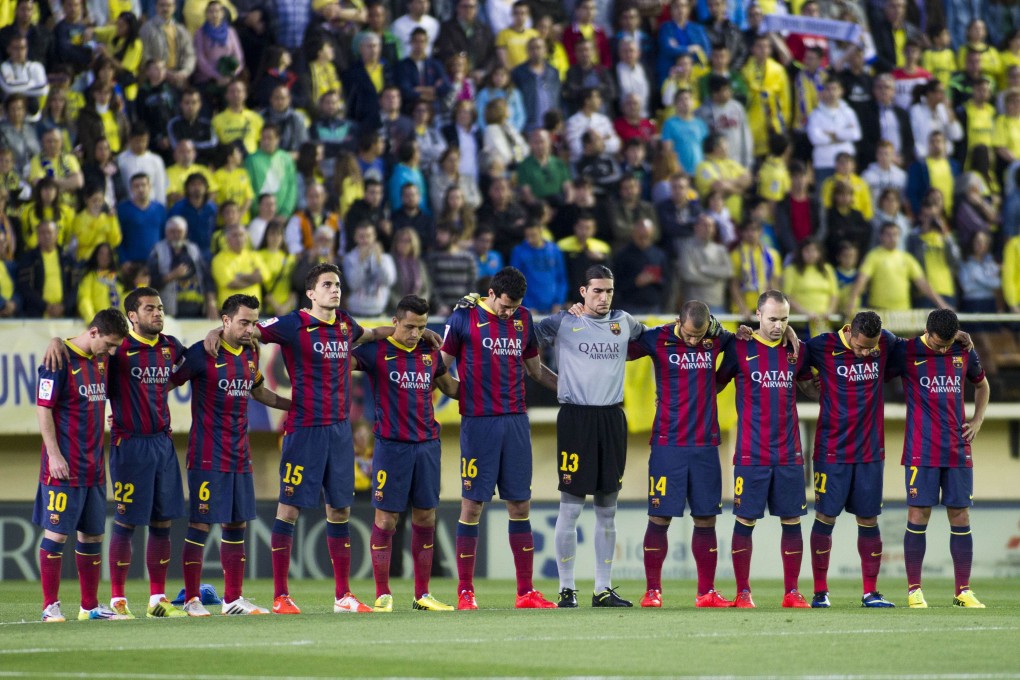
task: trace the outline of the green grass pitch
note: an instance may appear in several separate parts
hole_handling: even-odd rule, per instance
[[[1020,583],[1009,578],[974,584],[988,610],[966,610],[952,607],[952,583],[942,580],[925,583],[929,610],[907,610],[904,592],[895,592],[886,582],[886,595],[901,606],[893,610],[864,610],[859,607],[859,584],[851,581],[833,581],[831,610],[781,610],[781,583],[755,582],[756,610],[694,610],[692,582],[667,583],[663,610],[592,610],[585,596],[578,610],[512,611],[513,583],[481,580],[477,592],[481,611],[441,613],[411,611],[410,581],[394,580],[395,610],[392,614],[332,615],[332,584],[324,581],[293,582],[293,595],[304,611],[301,616],[164,620],[144,620],[146,585],[131,581],[128,593],[137,621],[39,624],[39,584],[5,582],[0,587],[0,677],[124,678],[199,680],[206,678],[445,677],[681,676],[704,677],[751,676],[796,677],[820,680],[909,679],[985,680],[1020,677]],[[265,606],[270,605],[271,581],[247,582],[246,594]],[[77,614],[77,583],[62,583],[65,616]],[[442,601],[452,602],[455,581],[434,581],[433,592]],[[619,592],[638,602],[644,583],[620,582]],[[372,583],[358,580],[354,591],[371,603]],[[557,585],[544,581],[537,585],[551,597]],[[581,582],[583,596],[592,584]]]

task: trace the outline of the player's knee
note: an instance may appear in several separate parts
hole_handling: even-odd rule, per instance
[[[150,528],[169,528],[172,524],[172,520],[164,520],[156,521],[154,520],[149,523]]]
[[[244,530],[246,527],[246,522],[234,522],[230,523],[224,523],[222,526],[223,529],[228,530]]]
[[[67,539],[67,535],[54,532],[50,531],[44,531],[44,538],[48,539],[61,544],[65,543]]]
[[[436,522],[436,510],[433,508],[421,509],[423,508],[412,508],[412,520],[413,524],[423,527],[434,527]]]
[[[467,499],[462,499],[462,504],[460,517],[460,521],[466,523],[477,523],[480,519],[483,508],[483,504],[479,502]]]
[[[115,520],[115,524],[126,529],[134,529],[135,525],[130,524],[123,522]],[[167,521],[166,526],[168,526],[171,524]],[[152,524],[155,526],[155,523]]]
[[[927,524],[930,517],[931,509],[930,507],[926,507],[910,506],[908,509],[908,521],[914,524]]]
[[[507,507],[510,518],[515,519],[525,519],[529,517],[530,513],[530,501],[507,501]]]
[[[870,527],[877,526],[878,522],[878,517],[863,517],[857,516],[857,523],[859,526]]]
[[[208,523],[200,523],[192,522],[187,525],[191,528],[196,529],[200,531],[208,533],[211,527]]]
[[[294,523],[298,518],[301,510],[295,506],[279,503],[276,516],[280,519]]]
[[[334,508],[328,505],[326,507],[326,516],[328,521],[336,523],[337,522],[345,522],[349,520],[350,514],[350,507],[340,508]]]
[[[376,510],[375,517],[375,525],[380,529],[384,531],[394,531],[398,520],[398,514],[380,510]]]
[[[827,524],[834,525],[838,519],[835,517],[826,515],[826,514],[816,511],[815,518],[816,519]],[[862,523],[866,521],[858,517],[858,524]],[[870,518],[873,520],[876,518]]]
[[[79,542],[84,543],[98,543],[102,542],[103,538],[103,534],[93,535],[95,534],[87,534],[79,531],[77,537]]]
[[[947,514],[950,524],[954,526],[965,526],[969,524],[969,508],[964,507],[960,508],[951,508],[947,508]]]
[[[694,526],[698,528],[712,528],[716,526],[716,516],[705,516],[704,517],[692,516]],[[660,518],[666,520],[664,524],[668,525],[670,518]]]

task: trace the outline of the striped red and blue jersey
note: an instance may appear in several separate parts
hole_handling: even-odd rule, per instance
[[[966,422],[963,378],[975,384],[981,383],[986,377],[975,350],[968,351],[954,343],[945,354],[929,348],[921,336],[904,342],[894,354],[891,364],[901,377],[906,399],[906,427],[901,464],[907,466],[930,467],[972,467],[971,446],[963,437],[963,426]]]
[[[174,386],[169,382],[173,367],[183,359],[186,349],[179,339],[160,333],[155,340],[149,341],[131,331],[109,363],[110,377],[110,399],[113,416],[112,434],[115,438],[126,439],[133,435],[150,435],[170,431],[169,390]]]
[[[503,320],[482,302],[472,308],[455,310],[448,319],[442,351],[457,360],[457,373],[461,384],[459,392],[459,411],[462,416],[490,416],[526,413],[525,392],[526,360],[538,355],[538,342],[534,331],[531,313],[524,307],[519,307],[512,316]]]
[[[292,384],[292,405],[284,424],[284,433],[293,432],[296,427],[314,427],[330,425],[344,421],[349,417],[350,405],[350,350],[365,331],[347,312],[337,310],[334,322],[327,322],[311,315],[308,310],[300,309],[281,317],[275,317],[259,323],[261,341],[280,345],[286,368]]]
[[[172,383],[178,386],[190,381],[192,385],[191,407],[192,419],[187,458],[187,469],[209,471],[243,473],[252,471],[248,434],[248,403],[251,392],[263,383],[257,351],[251,347],[234,348],[223,342],[216,357],[209,357],[200,341],[188,349],[183,362],[176,367],[171,378]]]
[[[689,347],[676,333],[676,324],[671,324],[644,331],[640,337],[628,346],[628,359],[649,356],[653,362],[656,387],[656,410],[650,443],[654,445],[685,447],[719,446],[720,434],[716,396],[716,364],[731,334],[725,331],[717,338],[705,338],[694,347]]]
[[[738,423],[733,465],[803,465],[796,400],[797,382],[812,379],[804,353],[795,358],[791,350],[781,344],[764,341],[756,333],[751,341],[729,340],[717,374],[717,382],[721,390],[730,380],[735,380]]]
[[[883,330],[876,348],[869,357],[858,358],[849,347],[849,325],[840,331],[816,336],[807,343],[806,350],[809,365],[820,374],[819,412],[812,460],[830,463],[850,464],[867,463],[884,460],[884,384],[887,374],[887,363],[899,340],[894,334]]]
[[[68,480],[57,480],[50,476],[48,456],[45,442],[42,447],[41,458],[40,482],[46,485],[74,487],[105,486],[104,447],[103,441],[105,410],[107,395],[108,358],[84,353],[70,342],[65,341],[70,360],[60,369],[51,372],[41,365],[38,370],[37,405],[51,410],[55,426],[57,443],[69,469]]]
[[[438,439],[441,427],[435,420],[431,395],[436,379],[447,372],[439,351],[428,347],[426,343],[420,342],[414,347],[407,347],[388,337],[385,342],[372,342],[358,346],[352,353],[355,367],[365,372],[372,386],[375,409],[374,434],[381,438],[403,442],[421,442]]]

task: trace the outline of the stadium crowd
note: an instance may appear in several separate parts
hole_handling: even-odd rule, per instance
[[[762,289],[781,287],[813,322],[866,305],[883,311],[945,305],[972,312],[1020,311],[1020,193],[1016,192],[1020,153],[1020,10],[1008,2],[784,0],[623,0],[611,1],[485,0],[312,0],[6,0],[0,4],[0,75],[4,117],[0,129],[0,317],[91,317],[139,285],[153,285],[174,317],[212,317],[230,294],[257,294],[266,314],[285,313],[302,300],[305,275],[317,262],[335,262],[344,272],[347,309],[364,317],[390,312],[405,294],[420,294],[445,315],[462,293],[509,263],[524,271],[529,282],[526,307],[552,313],[572,298],[590,264],[612,264],[622,304],[632,312],[675,311],[683,299],[703,299],[714,312],[749,313]]]

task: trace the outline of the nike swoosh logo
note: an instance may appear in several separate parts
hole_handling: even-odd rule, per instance
[[[656,548],[652,548],[644,547],[644,551],[647,552],[659,551],[662,549]]]
[[[373,544],[370,549],[377,551],[386,549],[387,546],[377,546]]]
[[[246,562],[246,557],[242,556],[240,560],[242,563]]]
[[[613,560],[609,559],[603,561],[605,562],[603,563],[608,564],[612,564]]]
[[[315,331],[320,327],[317,326],[310,326],[312,327],[307,327],[306,330],[309,333],[311,333]]]
[[[476,326],[477,327],[479,328],[484,327],[490,324],[492,322],[486,322],[482,323],[477,323]]]
[[[284,547],[279,547],[277,548],[272,548],[271,551],[274,552],[285,550],[288,548]]]
[[[571,329],[573,332],[577,332],[585,330],[585,327],[577,328],[572,327]]]
[[[817,550],[816,549],[815,554],[819,555],[829,553],[831,549],[827,549],[829,550]]]
[[[830,354],[834,357],[842,355],[846,353],[845,349],[844,351],[834,351]]]
[[[668,347],[677,346],[681,343],[671,342],[664,342],[664,345]]]
[[[462,554],[463,553],[459,554],[459,556],[461,559],[465,559],[473,557],[475,557],[475,555],[473,554]]]
[[[718,552],[718,549],[716,548],[711,548],[713,549],[709,549],[710,554],[711,553],[714,552]]]
[[[873,557],[879,557],[883,554],[881,552],[877,553],[872,552],[871,555]]]
[[[170,561],[170,559],[160,559],[160,565],[164,565],[169,563]]]
[[[83,369],[81,368],[77,368],[79,369],[72,369],[71,371],[72,375],[76,375],[82,371]]]
[[[97,566],[102,564],[101,560],[97,561],[93,561],[92,564],[93,566]]]
[[[134,356],[140,353],[142,351],[140,350],[137,350],[133,351],[129,351],[126,353],[128,357]]]
[[[925,359],[926,360],[916,361],[915,359],[914,364],[915,366],[922,365],[920,364],[926,363],[927,360]]]
[[[200,562],[186,562],[185,561],[184,566],[199,565],[202,563]]]
[[[534,547],[525,547],[521,549],[524,552],[529,552],[534,550]]]
[[[807,505],[806,503],[801,506],[802,511],[804,509],[806,509]]]
[[[789,556],[792,555],[800,554],[803,552],[801,551],[784,551],[784,554]]]
[[[386,361],[394,360],[398,358],[397,354],[393,356],[385,356],[384,359]]]
[[[47,555],[48,560],[49,559],[62,559],[62,554],[55,555],[51,554]]]
[[[123,562],[117,561],[116,564],[119,567],[126,567],[130,566],[131,562]]]
[[[750,361],[758,358],[759,355],[752,355],[754,356],[750,356],[746,357],[746,361]]]
[[[747,551],[749,549],[740,549],[736,550],[731,550],[732,554],[735,554]]]
[[[216,363],[215,366],[217,368],[221,368],[227,366],[227,363]]]
[[[345,543],[344,547],[346,548],[350,548],[351,546],[351,544],[349,543]]]
[[[428,545],[423,545],[422,548],[424,550],[428,550],[433,548],[434,546],[434,544],[426,544]]]

